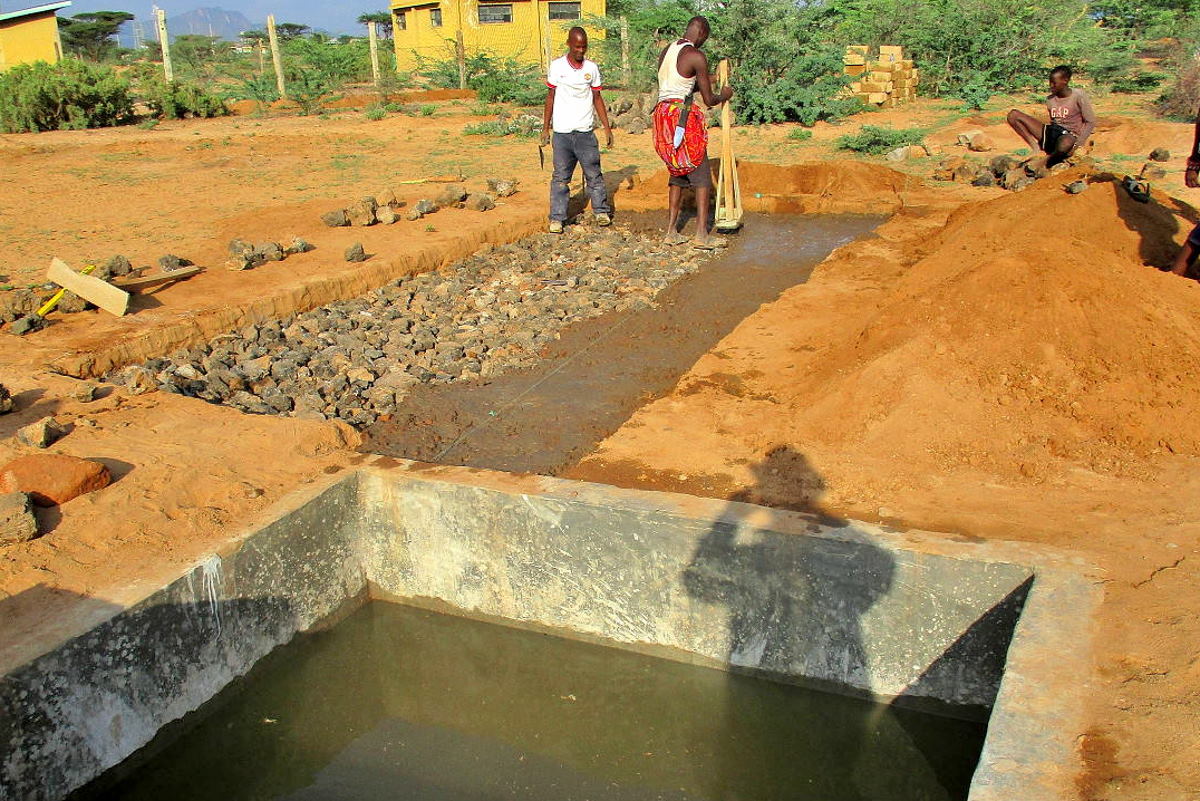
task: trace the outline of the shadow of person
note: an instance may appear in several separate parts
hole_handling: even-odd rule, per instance
[[[1140,237],[1139,256],[1143,264],[1162,270],[1170,270],[1180,246],[1175,240],[1181,229],[1176,214],[1153,198],[1145,203],[1136,200],[1123,188],[1119,179],[1115,175],[1107,174],[1093,179],[1096,183],[1111,182],[1116,195],[1118,214],[1125,226]],[[1194,216],[1195,210],[1185,204],[1175,203],[1174,210],[1188,219],[1190,211]]]
[[[633,188],[633,179],[639,171],[636,166],[629,165],[616,170],[603,172],[602,176],[610,203],[614,211],[619,210],[617,199],[621,189]],[[581,183],[580,189],[571,196],[568,203],[568,218],[572,218],[582,213],[588,205],[589,198],[586,189],[586,184]]]
[[[773,448],[753,470],[756,482],[730,498],[731,503],[699,543],[683,577],[687,592],[697,603],[697,614],[725,616],[729,675],[723,721],[716,728],[725,742],[715,749],[721,761],[714,769],[712,798],[857,799],[856,774],[865,763],[883,762],[877,707],[867,701],[753,680],[754,675],[795,683],[799,678],[852,695],[867,696],[872,686],[870,661],[862,630],[862,618],[891,587],[895,566],[891,553],[863,539],[790,535],[769,530],[775,512],[748,504],[762,499],[813,515],[812,531],[821,533],[818,523],[846,525],[819,507],[826,485],[804,455],[787,446]],[[864,760],[863,749],[877,751]]]

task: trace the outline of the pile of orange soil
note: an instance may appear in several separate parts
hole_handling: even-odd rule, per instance
[[[908,205],[879,230],[880,237],[844,247],[819,267],[809,284],[792,289],[745,321],[685,376],[673,394],[642,409],[572,473],[577,477],[643,485],[655,473],[657,487],[715,494],[772,483],[761,474],[781,448],[806,457],[812,486],[796,499],[787,487],[758,493],[764,502],[787,505],[823,500],[847,508],[928,484],[949,469],[965,471],[991,483],[1020,484],[1055,477],[1077,468],[1117,477],[1146,478],[1155,474],[1161,454],[1200,455],[1200,419],[1193,411],[1200,387],[1200,284],[1154,269],[1169,263],[1196,210],[1160,196],[1148,205],[1135,202],[1107,176],[1097,176],[1084,194],[1067,195],[1062,184],[1081,176],[1068,172],[1023,191],[960,206],[952,214]]]
[[[892,213],[914,198],[926,202],[934,198],[933,191],[918,178],[877,164],[856,161],[816,162],[785,166],[739,160],[738,169],[744,210],[748,212],[775,213],[840,213],[885,215]],[[628,189],[619,195],[620,211],[661,209],[666,201],[668,173],[660,170],[628,183]],[[941,202],[945,202],[956,193],[940,190]],[[716,144],[710,143],[710,152],[715,152]],[[716,159],[712,162],[716,181]],[[685,206],[690,205],[690,198],[685,198]]]
[[[805,436],[831,445],[981,466],[994,474],[1038,475],[1048,463],[1066,461],[1099,472],[1126,474],[1145,470],[1146,458],[1164,452],[1200,456],[1200,418],[1193,412],[1200,386],[1200,285],[1149,267],[1167,264],[1190,224],[1160,203],[1136,203],[1113,181],[1096,182],[1080,196],[1063,193],[1060,181],[1047,181],[1031,190],[958,209],[940,234],[918,248],[910,268],[898,271],[884,293],[858,315],[849,331],[811,354],[792,391],[806,399],[793,421]],[[816,282],[870,276],[877,266],[842,257],[823,265]]]

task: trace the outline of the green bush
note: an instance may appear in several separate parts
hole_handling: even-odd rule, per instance
[[[634,91],[644,91],[656,86],[658,62],[661,51],[661,42],[672,40],[683,32],[689,19],[700,11],[697,7],[681,0],[662,0],[646,3],[622,2],[615,0],[607,4],[608,17],[587,16],[583,23],[590,28],[601,28],[606,36],[591,39],[589,55],[601,66],[605,85],[617,85],[624,81],[617,66],[622,63],[621,16],[625,16],[628,27],[631,74],[630,85],[622,88]],[[715,8],[708,12],[711,21],[721,9]],[[565,30],[559,41],[565,41]]]
[[[1156,109],[1160,115],[1173,120],[1189,122],[1195,119],[1200,107],[1200,62],[1194,61],[1179,72],[1174,82],[1158,99]]]
[[[881,155],[902,146],[921,144],[925,133],[920,129],[896,129],[880,126],[864,125],[858,133],[842,136],[835,142],[839,149],[874,155]]]
[[[488,53],[483,52],[465,57],[466,87],[476,92],[478,100],[484,103],[509,102],[526,106],[541,104],[545,99],[546,88],[540,68],[518,62],[511,58],[499,58]],[[456,88],[460,85],[457,61],[453,57],[439,60],[419,57],[420,74],[431,82],[433,86],[441,88]]]
[[[319,70],[296,67],[292,69],[288,77],[287,90],[289,98],[299,104],[302,115],[310,115],[319,111],[323,102],[331,97],[340,84],[335,78]]]
[[[1147,92],[1158,88],[1168,77],[1166,73],[1150,72],[1120,78],[1112,82],[1112,88],[1113,92],[1133,94]]]
[[[964,109],[970,111],[977,111],[983,109],[994,93],[992,83],[982,75],[975,75],[966,81],[958,85],[953,94],[963,101]]]
[[[229,113],[224,100],[218,96],[207,92],[196,84],[175,81],[168,83],[162,80],[146,81],[138,88],[144,99],[156,116],[168,119],[178,119],[192,117],[208,118],[225,115]]]
[[[55,65],[40,62],[18,65],[0,75],[0,130],[11,133],[53,130],[75,130],[116,125],[134,121],[133,104],[129,83],[108,68],[88,65],[80,61],[66,59]]]
[[[487,121],[466,127],[463,131],[464,135],[506,136],[513,135],[524,138],[536,137],[540,131],[541,121],[531,115],[523,115],[514,119],[500,119]]]
[[[813,137],[813,133],[811,130],[800,127],[791,129],[786,137],[790,140],[801,141],[809,140]]]
[[[826,7],[817,5],[798,7],[790,0],[732,0],[711,17],[713,28],[711,60],[714,65],[727,56],[733,64],[732,82],[735,90],[733,108],[739,120],[750,124],[797,121],[805,125],[846,116],[861,109],[861,101],[842,95],[850,79],[842,73],[843,48],[824,39]]]
[[[430,117],[434,115],[437,110],[437,106],[432,104],[425,104],[419,107],[421,116]]]
[[[284,43],[285,74],[289,72],[313,72],[324,82],[332,85],[336,89],[349,82],[368,80],[372,74],[368,43],[358,40],[345,44],[336,44],[317,36],[306,38],[296,38]],[[379,55],[384,56],[384,48]]]
[[[227,98],[231,100],[251,100],[258,103],[260,111],[280,98],[275,77],[266,73],[261,73],[248,76],[242,79],[240,83],[227,92]]]
[[[1080,0],[1046,0],[1037,4],[1021,0],[931,0],[917,3],[910,0],[836,0],[831,7],[836,39],[843,44],[900,44],[921,69],[922,90],[935,95],[961,97],[970,104],[977,101],[983,89],[996,93],[1046,86],[1048,68],[1064,62],[1101,83],[1128,70],[1133,61],[1128,42],[1117,32],[1098,26]]]
[[[378,121],[384,119],[387,113],[385,109],[381,106],[375,105],[367,108],[364,114],[367,120],[374,121]]]
[[[713,70],[722,58],[728,57],[733,65],[732,83],[735,90],[732,104],[739,121],[750,124],[795,121],[810,125],[820,120],[836,119],[862,110],[862,103],[843,94],[849,79],[842,74],[842,46],[830,39],[831,23],[838,15],[834,5],[823,3],[796,4],[793,0],[733,0],[713,6],[706,12],[714,30],[706,48]],[[623,13],[628,21],[632,90],[640,91],[654,87],[663,41],[670,41],[682,33],[696,7],[676,0],[646,4],[610,2],[609,17],[589,18],[585,22],[605,28],[607,38],[592,40],[599,52],[606,83],[614,83],[620,59],[620,17]]]

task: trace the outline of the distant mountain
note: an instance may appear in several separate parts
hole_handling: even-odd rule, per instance
[[[172,42],[178,36],[191,34],[210,36],[229,41],[236,41],[243,31],[255,29],[255,25],[240,12],[214,8],[201,8],[167,17],[167,31]],[[134,48],[140,42],[156,42],[155,22],[151,19],[137,19],[122,25],[117,35],[118,44],[123,47]]]
[[[186,12],[179,11],[192,5],[188,0],[73,0],[72,5],[61,12],[62,17],[84,12],[102,10],[126,10],[137,15],[142,38],[154,40],[154,36],[149,7],[156,2],[168,11],[168,28],[171,35],[191,33],[208,35],[208,22],[213,22],[214,35],[229,39],[235,38],[241,30],[264,29],[267,15],[274,12],[278,21],[310,25],[315,30],[326,31],[334,35],[345,33],[362,35],[364,29],[355,21],[362,12],[387,10],[387,2],[364,2],[360,6],[331,3],[326,0],[293,0],[285,5],[273,0],[215,0],[234,7],[234,12],[216,8],[204,8]],[[0,0],[0,8],[7,10],[36,5],[47,0]],[[119,34],[121,46],[132,47],[135,39],[133,24],[126,24]],[[219,23],[224,16],[234,19],[227,26]]]
[[[224,10],[219,8],[201,8],[167,17],[167,30],[172,40],[179,35],[192,34],[215,37],[226,40],[237,40],[243,31],[254,29],[255,25],[241,12]]]

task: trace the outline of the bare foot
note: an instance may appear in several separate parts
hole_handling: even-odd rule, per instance
[[[670,246],[676,246],[688,242],[688,238],[679,232],[668,232],[663,239],[663,244]]]
[[[1049,158],[1049,156],[1045,154],[1035,154],[1023,161],[1022,164],[1028,170],[1045,169]]]
[[[698,238],[692,241],[693,248],[703,250],[713,250],[727,247],[728,243],[725,239],[719,238],[709,234],[702,238]]]

